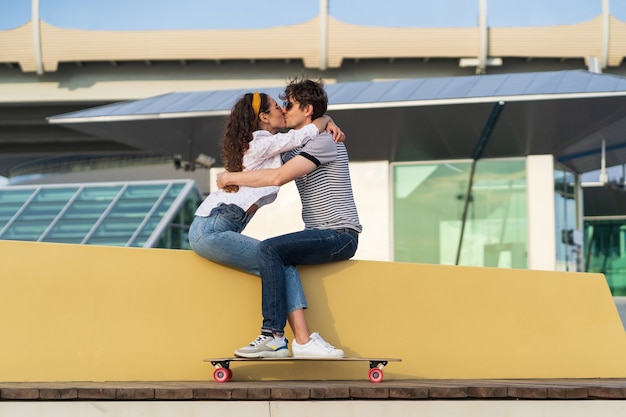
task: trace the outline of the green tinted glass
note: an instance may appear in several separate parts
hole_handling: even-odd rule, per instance
[[[449,162],[421,164],[399,164],[393,166],[393,205],[394,255],[396,261],[441,264],[456,264],[457,254],[461,265],[527,268],[527,230],[525,160],[516,159],[512,160],[481,160],[476,164],[470,198],[467,206],[465,227],[461,227],[472,166],[471,162]],[[462,230],[464,239],[459,245]]]
[[[0,239],[118,246],[188,248],[187,235],[195,209],[203,198],[198,189],[191,180],[179,181],[159,181],[104,184],[92,183],[67,186],[45,185],[0,188]]]
[[[626,296],[626,218],[585,220],[585,240],[586,244],[585,253],[585,271],[604,274],[613,295],[616,296]]]

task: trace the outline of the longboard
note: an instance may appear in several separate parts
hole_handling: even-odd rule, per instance
[[[234,376],[230,367],[230,362],[286,362],[309,361],[325,361],[329,362],[344,361],[368,361],[370,366],[368,377],[371,382],[378,383],[382,381],[384,377],[383,368],[390,362],[401,362],[402,360],[398,358],[372,358],[362,357],[324,358],[291,357],[269,358],[255,358],[230,357],[226,358],[210,358],[204,359],[204,362],[210,362],[215,368],[213,375],[215,381],[220,383],[229,381]]]

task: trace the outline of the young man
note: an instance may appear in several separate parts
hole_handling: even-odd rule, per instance
[[[236,185],[256,187],[272,185],[280,186],[295,179],[302,203],[302,216],[305,226],[304,230],[265,240],[258,245],[257,256],[262,283],[262,305],[263,323],[260,336],[248,345],[235,351],[235,355],[246,357],[264,357],[281,356],[288,343],[284,337],[284,328],[288,319],[294,332],[295,339],[292,344],[293,357],[344,357],[344,352],[327,343],[318,333],[310,333],[303,308],[287,312],[285,292],[286,268],[290,266],[319,264],[349,259],[355,254],[358,243],[358,235],[362,230],[353,196],[349,171],[347,151],[343,143],[335,143],[329,134],[322,132],[319,136],[302,147],[283,154],[283,164],[280,168],[243,172],[226,172],[218,175],[218,186]],[[297,129],[326,113],[328,99],[321,81],[295,79],[287,86],[281,99],[285,100],[284,110],[287,127]]]

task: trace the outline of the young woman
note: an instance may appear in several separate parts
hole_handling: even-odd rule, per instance
[[[285,128],[285,119],[283,110],[272,97],[262,93],[247,93],[239,99],[232,108],[223,139],[223,166],[230,172],[281,167],[280,154],[298,147],[315,138],[321,130],[328,129],[336,141],[342,141],[345,137],[339,128],[333,124],[328,116],[323,116],[298,130],[291,130],[285,133],[276,133]],[[241,269],[252,274],[259,275],[256,253],[259,240],[240,234],[259,208],[274,201],[279,190],[279,186],[269,186],[256,188],[231,186],[211,193],[201,204],[197,210],[189,231],[189,240],[191,248],[198,254],[212,261]],[[286,297],[289,311],[307,308],[307,303],[296,267],[287,268]],[[274,351],[268,352],[267,356],[279,357],[288,356],[289,352],[286,343]]]

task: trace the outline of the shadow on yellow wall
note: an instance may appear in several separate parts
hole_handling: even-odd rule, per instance
[[[603,275],[361,261],[349,261],[300,269],[310,308],[306,313],[313,331],[319,331],[329,342],[344,349],[349,356],[401,357],[403,362],[390,364],[385,370],[385,379],[441,378],[529,378],[626,377],[626,335]],[[0,381],[211,380],[213,369],[203,358],[227,356],[257,336],[260,326],[260,279],[210,262],[189,251],[103,247],[77,245],[0,241],[2,257],[0,308],[2,312],[0,354]],[[235,379],[367,379],[364,363],[307,363],[236,364]]]

